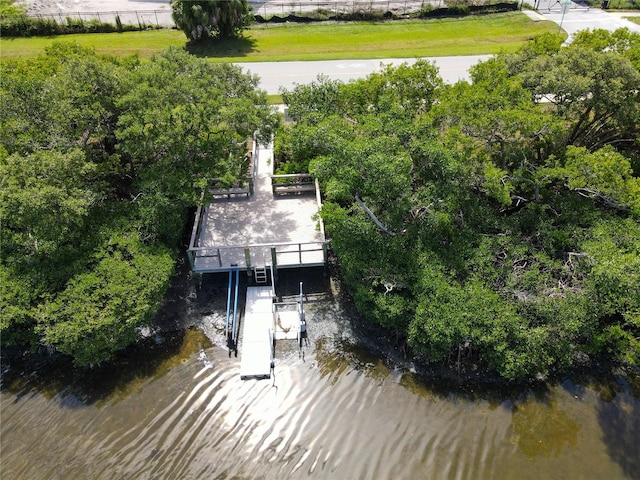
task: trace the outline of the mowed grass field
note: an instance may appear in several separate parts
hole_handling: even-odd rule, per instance
[[[442,19],[375,22],[323,23],[307,25],[294,24],[258,25],[246,30],[242,38],[210,45],[187,48],[194,54],[221,61],[238,62],[394,58],[411,58],[433,56],[492,54],[514,50],[525,41],[546,32],[556,33],[558,25],[545,21],[534,22],[521,12]],[[167,29],[138,32],[70,35],[51,37],[21,38],[0,38],[0,57],[6,58],[41,54],[46,47],[57,41],[71,42],[94,48],[97,53],[121,56],[135,54],[145,58],[170,46],[187,47],[186,38],[181,31]]]

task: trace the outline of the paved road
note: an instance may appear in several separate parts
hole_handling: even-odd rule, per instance
[[[304,84],[315,80],[318,74],[323,74],[332,79],[347,82],[352,79],[363,78],[372,73],[380,70],[381,63],[397,65],[404,62],[413,63],[416,59],[383,59],[381,60],[358,60],[262,63],[239,63],[240,66],[261,78],[260,87],[270,94],[277,94],[281,88],[291,89],[297,84]],[[556,23],[569,34],[568,42],[578,30],[600,28],[612,31],[618,28],[625,27],[640,34],[640,26],[624,19],[619,15],[610,13],[598,8],[587,8],[571,1],[563,17],[560,1],[552,0],[540,0],[538,12],[523,11],[534,20],[550,20]],[[488,59],[489,55],[479,56],[435,57],[428,59],[435,61],[440,70],[440,74],[446,83],[454,83],[459,80],[467,80],[469,68],[481,60]]]
[[[612,12],[603,10],[599,8],[590,8],[580,3],[573,2],[566,0],[539,0],[538,9],[537,13],[528,11],[531,18],[541,18],[555,22],[564,30],[569,34],[567,42],[571,41],[574,34],[581,30],[588,29],[602,29],[613,31],[619,28],[625,27],[634,32],[640,33],[640,25],[634,23],[624,19],[624,15],[634,15],[638,12],[623,13],[625,12]],[[565,13],[563,19],[563,4],[567,4]]]
[[[362,78],[380,69],[380,63],[388,64],[413,63],[416,59],[384,59],[380,60],[368,60],[309,62],[251,63],[239,63],[245,69],[261,77],[260,87],[270,94],[277,94],[281,87],[291,89],[297,84],[304,84],[315,80],[318,74],[325,74],[330,78],[347,82],[353,79]],[[30,12],[62,20],[64,14],[73,16],[73,12],[90,12],[76,15],[86,19],[96,17],[104,21],[113,21],[117,13],[124,23],[173,24],[170,14],[168,0],[107,0],[35,0],[28,3]],[[523,10],[532,20],[549,20],[556,23],[569,34],[568,42],[578,30],[602,28],[612,31],[623,26],[640,33],[640,26],[623,19],[620,15],[597,8],[590,8],[568,0],[534,0],[538,11]],[[433,57],[444,80],[449,83],[468,79],[468,68],[489,56]],[[329,0],[298,0],[286,3],[282,0],[248,0],[258,13],[290,13],[294,11],[318,8],[326,3],[333,5]],[[443,0],[372,0],[366,5],[385,10],[417,10],[422,3],[430,2],[440,7]],[[564,16],[562,3],[568,3]],[[132,4],[138,11],[132,10]]]
[[[415,63],[416,59],[380,59],[378,60],[354,60],[297,62],[259,63],[238,63],[238,65],[261,78],[260,87],[270,94],[278,94],[281,87],[291,90],[297,84],[304,84],[309,83],[316,79],[319,74],[325,75],[332,79],[347,82],[353,79],[363,78],[373,72],[380,70],[382,64],[389,64],[398,65],[405,62],[411,64]],[[489,55],[480,55],[478,56],[437,57],[427,59],[435,61],[440,70],[441,77],[448,83],[454,83],[459,80],[468,80],[468,71],[471,66],[490,57]]]

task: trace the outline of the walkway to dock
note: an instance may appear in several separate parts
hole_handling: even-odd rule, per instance
[[[194,228],[189,253],[193,272],[200,273],[227,271],[234,265],[248,269],[258,266],[273,265],[278,268],[284,268],[325,265],[326,245],[323,227],[320,220],[314,218],[321,206],[319,191],[281,195],[274,195],[272,190],[273,156],[272,145],[254,149],[254,193],[250,195],[233,195],[217,198],[203,209],[199,209]]]
[[[273,336],[273,292],[272,287],[247,287],[245,312],[243,322],[243,331],[241,361],[240,369],[241,379],[257,378],[262,379],[270,378],[271,371]]]

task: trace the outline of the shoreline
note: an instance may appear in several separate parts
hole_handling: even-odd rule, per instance
[[[311,300],[307,303],[312,353],[334,355],[345,358],[358,367],[381,362],[390,370],[410,375],[411,381],[423,384],[436,391],[465,396],[517,396],[529,391],[537,391],[567,381],[598,384],[611,390],[622,378],[634,396],[640,398],[640,368],[614,363],[599,357],[582,358],[582,363],[544,378],[531,378],[509,381],[488,370],[480,361],[462,361],[459,372],[455,362],[426,364],[408,354],[402,346],[383,328],[369,322],[358,313],[332,261],[327,278],[319,268],[306,278],[304,292]],[[15,347],[2,349],[0,356],[2,366],[1,389],[5,389],[21,378],[43,376],[43,381],[55,382],[60,377],[80,387],[85,383],[91,384],[105,376],[127,378],[130,371],[122,371],[137,365],[136,356],[149,364],[167,368],[183,360],[182,356],[188,356],[212,347],[227,349],[224,334],[227,280],[222,274],[197,281],[193,280],[187,260],[182,256],[178,259],[174,280],[167,293],[165,301],[150,326],[141,329],[145,332],[137,341],[116,355],[112,362],[88,368],[74,367],[68,357],[42,349],[36,353]],[[294,296],[300,280],[299,275],[284,270],[278,285],[280,297]],[[183,344],[191,342],[186,351]]]

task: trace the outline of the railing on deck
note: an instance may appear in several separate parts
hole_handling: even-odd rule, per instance
[[[326,264],[328,252],[328,241],[316,241],[314,242],[291,242],[260,244],[254,244],[243,246],[227,246],[199,247],[192,243],[187,251],[193,272],[219,271],[228,270],[234,263],[239,267],[249,269],[264,262],[276,268],[283,268],[299,266],[320,266]]]
[[[212,196],[215,197],[221,196],[229,198],[232,196],[242,195],[248,197],[254,193],[254,187],[253,178],[249,176],[241,181],[229,187],[223,186],[221,179],[216,178],[209,181],[210,185],[209,190]]]
[[[206,210],[202,205],[197,207],[188,250],[187,251],[187,255],[190,265],[192,271],[195,271],[195,250],[198,240],[200,236],[203,223],[203,217]]]
[[[326,265],[328,257],[328,241],[324,240],[325,236],[324,224],[321,218],[317,219],[321,240],[302,242],[278,242],[259,244],[239,245],[201,246],[202,230],[207,209],[203,206],[198,206],[196,213],[187,254],[192,271],[196,273],[200,273],[229,270],[235,266],[249,270],[256,266],[271,265],[273,269],[303,266],[321,266]],[[318,211],[322,208],[321,194],[318,180],[309,174],[271,175],[272,187],[274,194],[306,192],[315,192]],[[257,170],[258,146],[256,141],[253,148],[251,171],[247,178],[254,182]],[[229,195],[245,192],[229,191]],[[221,192],[223,196],[228,192]],[[201,203],[205,200],[203,195]]]
[[[223,180],[219,178],[209,179],[209,191],[214,197],[219,196],[225,196],[230,199],[231,196],[242,195],[248,196],[253,195],[256,176],[257,164],[259,147],[257,142],[253,138],[249,138],[245,141],[248,142],[247,150],[244,156],[244,162],[247,173],[240,178],[231,186],[224,185]]]
[[[316,192],[317,186],[314,177],[309,174],[282,174],[278,175],[271,175],[272,191],[274,195],[283,194],[309,192]]]

